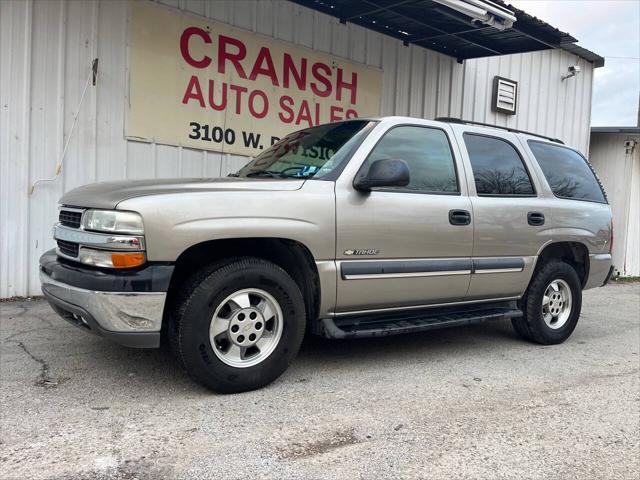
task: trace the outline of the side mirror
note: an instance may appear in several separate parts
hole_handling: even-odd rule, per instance
[[[408,166],[404,160],[394,159],[383,159],[372,162],[366,175],[355,178],[353,185],[356,190],[367,192],[376,187],[386,187],[405,186],[409,184],[410,180],[410,174]]]

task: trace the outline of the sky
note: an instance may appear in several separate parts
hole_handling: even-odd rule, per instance
[[[595,70],[591,126],[637,126],[640,85],[640,0],[506,0],[507,3],[534,16],[571,35],[578,40],[579,45],[605,57],[605,66]]]

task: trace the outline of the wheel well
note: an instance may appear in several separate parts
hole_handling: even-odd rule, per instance
[[[233,257],[246,256],[257,257],[273,262],[285,270],[294,280],[302,292],[308,319],[313,320],[318,314],[320,302],[320,287],[318,271],[313,256],[307,247],[294,240],[278,238],[237,238],[206,241],[190,247],[179,256],[175,263],[175,268],[170,282],[167,303],[171,302],[185,279],[204,266],[215,261]]]
[[[583,288],[585,285],[588,277],[589,269],[589,256],[587,247],[583,244],[578,242],[558,242],[547,245],[540,254],[538,258],[538,267],[547,261],[553,259],[558,259],[564,261],[573,267],[577,273]]]

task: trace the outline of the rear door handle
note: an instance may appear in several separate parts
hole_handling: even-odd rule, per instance
[[[545,217],[543,213],[539,212],[528,212],[527,216],[528,224],[534,226],[539,226],[544,225],[545,221]]]
[[[450,224],[455,225],[469,225],[471,222],[471,215],[469,211],[463,210],[449,210],[449,220]]]

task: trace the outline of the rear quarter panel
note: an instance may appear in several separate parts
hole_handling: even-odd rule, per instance
[[[553,242],[564,241],[580,242],[586,246],[590,254],[598,254],[609,253],[609,243],[611,231],[611,211],[609,205],[591,202],[555,198],[549,201],[551,206],[552,216],[548,232]]]

